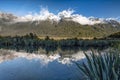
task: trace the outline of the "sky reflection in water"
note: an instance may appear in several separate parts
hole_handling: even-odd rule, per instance
[[[74,54],[69,55],[67,54],[61,56],[60,54],[53,54],[49,55],[43,54],[31,54],[23,52],[9,51],[11,50],[5,51],[7,50],[0,50],[0,52],[3,54],[0,54],[0,80],[72,80],[76,80],[80,78],[80,71],[79,73],[78,69],[74,63],[71,62],[75,61],[79,61],[83,58],[84,58],[82,51],[78,52]]]

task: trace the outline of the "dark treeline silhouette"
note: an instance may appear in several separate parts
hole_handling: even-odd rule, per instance
[[[108,38],[120,39],[120,32],[115,32],[117,33],[114,33],[108,36]]]
[[[13,49],[18,51],[20,50],[24,50],[28,52],[31,52],[36,51],[40,48],[44,49],[48,52],[50,51],[54,51],[58,49],[59,48],[61,48],[63,50],[68,50],[75,49],[73,50],[84,49],[88,49],[92,48],[99,49],[104,49],[110,47],[108,46],[112,46],[113,42],[112,40],[96,40],[98,39],[90,40],[78,40],[77,38],[71,39],[55,40],[49,38],[49,36],[45,36],[47,37],[44,39],[39,39],[36,34],[31,33],[29,34],[28,34],[24,36],[20,36],[10,37],[11,36],[4,37],[0,37],[0,48],[7,49]]]

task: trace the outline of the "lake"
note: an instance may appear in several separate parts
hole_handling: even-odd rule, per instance
[[[115,42],[115,45],[111,44],[114,42],[112,40],[106,41],[108,40],[75,40],[77,39],[69,40],[56,41],[52,40],[32,40],[31,38],[26,40],[26,38],[21,40],[21,37],[16,43],[16,39],[12,38],[9,39],[4,39],[7,41],[2,40],[0,47],[0,80],[87,80],[83,78],[85,77],[84,76],[80,71],[76,64],[77,63],[81,64],[82,63],[86,61],[86,59],[84,53],[91,53],[91,48],[96,54],[98,51],[103,52],[109,51],[111,45],[112,46],[116,48],[119,47],[119,44]]]
[[[0,80],[78,80],[82,78],[82,75],[79,70],[75,63],[75,62],[79,62],[84,61],[84,57],[83,51],[79,50],[80,51],[75,51],[71,50],[67,51],[63,51],[59,49],[59,50],[52,52],[46,53],[45,50],[40,49],[37,51],[32,53],[28,53],[22,50],[18,52],[13,50],[10,50],[0,49]],[[91,51],[87,51],[85,52],[89,52]]]

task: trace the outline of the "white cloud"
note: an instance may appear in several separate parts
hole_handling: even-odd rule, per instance
[[[58,13],[58,16],[62,18],[68,18],[72,17],[72,15],[74,12],[74,10],[73,10],[67,9],[69,10],[63,10],[63,11]]]
[[[64,18],[68,20],[73,21],[79,23],[83,25],[87,25],[85,24],[91,25],[99,23],[103,23],[102,22],[101,20],[96,20],[98,21],[94,20],[94,21],[89,19],[89,18],[86,17],[78,14],[74,14],[74,10],[68,10],[70,9],[66,10],[62,10],[64,11],[58,13],[58,15],[60,18]]]
[[[49,12],[48,9],[43,8],[40,12],[40,13],[29,14],[25,16],[20,17],[16,20],[19,21],[43,21],[48,19],[51,20],[55,21],[59,21],[60,19],[57,15],[53,15],[55,14]]]
[[[59,14],[56,14],[49,12],[50,11],[46,8],[41,8],[40,12],[39,13],[35,13],[31,12],[28,14],[24,16],[20,16],[16,18],[16,16],[14,16],[14,15],[1,12],[0,13],[0,18],[11,19],[9,20],[14,20],[14,22],[23,22],[32,21],[30,22],[34,21],[38,21],[38,24],[40,20],[41,21],[50,20],[51,22],[55,21],[58,22],[62,19],[69,21],[73,21],[78,23],[82,25],[92,25],[100,23],[105,23],[111,21],[109,20],[114,20],[118,22],[120,22],[120,17],[114,18],[100,18],[90,17],[86,17],[80,14],[74,14],[74,10],[68,9],[69,10],[64,10],[60,12],[57,13]]]
[[[56,15],[53,13],[49,12],[49,10],[45,8],[42,8],[40,12],[39,13],[29,14],[25,16],[20,17],[15,21],[41,21],[48,20],[49,18],[49,20],[58,22],[62,19],[63,19],[76,22],[82,24],[83,25],[87,25],[85,24],[91,25],[99,23],[103,22],[100,20],[95,21],[94,19],[94,21],[89,19],[89,18],[86,17],[78,14],[74,14],[74,10],[69,10],[71,9],[65,10],[64,10],[60,12]]]

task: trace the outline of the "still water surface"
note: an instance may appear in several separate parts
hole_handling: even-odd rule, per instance
[[[61,51],[59,50],[55,52],[53,52],[46,54],[45,53],[43,50],[39,50],[38,52],[32,53],[27,53],[23,51],[18,52],[11,50],[6,50],[0,49],[0,80],[81,80],[82,76],[81,78],[82,75],[79,70],[77,66],[76,66],[74,62],[80,62],[84,60],[84,56],[83,51],[76,51],[78,52],[70,51]],[[87,52],[89,52],[88,50]]]

